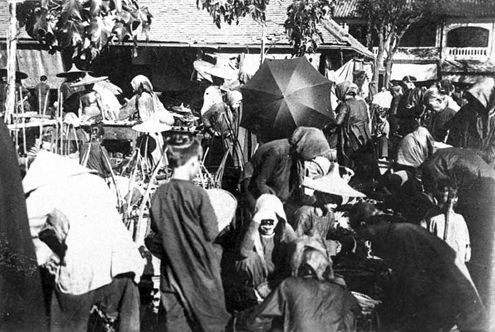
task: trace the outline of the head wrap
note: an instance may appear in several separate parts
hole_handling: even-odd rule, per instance
[[[234,105],[234,104],[242,101],[243,99],[241,92],[237,91],[228,91],[227,94],[227,100],[230,105]]]
[[[134,91],[138,93],[139,88],[149,93],[153,93],[153,87],[151,82],[146,76],[142,75],[136,75],[131,81],[131,85]]]
[[[279,218],[285,221],[287,220],[283,205],[279,198],[277,196],[270,194],[263,194],[257,199],[254,212],[253,219],[264,220],[262,219],[278,220]]]
[[[332,263],[328,256],[327,252],[320,239],[304,235],[297,239],[294,244],[294,250],[292,254],[290,263],[293,276],[302,276],[300,275],[304,270],[304,268],[310,268],[318,280],[333,279]]]
[[[327,174],[330,169],[331,163],[329,159],[325,157],[318,156],[313,159],[309,161],[305,161],[305,166],[308,170],[310,174],[313,174],[313,177],[318,176],[323,176]]]
[[[213,105],[218,104],[223,104],[223,101],[221,91],[217,86],[211,86],[207,88],[206,87],[203,98],[204,99],[203,104],[201,111],[201,115],[204,115]]]
[[[299,157],[304,160],[310,160],[318,156],[325,156],[330,153],[331,149],[323,133],[320,129],[309,127],[298,127],[294,132],[290,140],[290,144],[294,147]]]
[[[358,94],[356,93],[360,90],[356,84],[349,81],[345,81],[336,85],[336,95],[338,99],[342,101],[345,100],[346,96],[350,94],[351,93]]]

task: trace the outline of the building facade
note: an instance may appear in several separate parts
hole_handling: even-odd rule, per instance
[[[430,81],[444,78],[448,78],[460,83],[473,83],[477,77],[489,75],[495,73],[495,1],[489,0],[452,0],[448,4],[435,20],[425,21],[412,25],[402,38],[399,49],[394,56],[394,64],[392,68],[392,79],[400,79],[407,74],[416,76],[419,81]],[[342,5],[337,6],[334,19],[347,31],[362,42],[366,42],[366,22],[356,11],[358,0],[351,0]],[[378,48],[376,46],[372,49],[377,53]]]

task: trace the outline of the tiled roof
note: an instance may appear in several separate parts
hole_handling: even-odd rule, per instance
[[[442,16],[451,17],[491,17],[495,18],[495,0],[450,0],[445,2],[444,8],[442,11]],[[334,18],[338,19],[347,18],[358,18],[362,17],[356,11],[359,0],[337,0],[334,14]]]
[[[182,45],[245,47],[245,46],[258,47],[261,43],[261,37],[262,31],[261,26],[248,16],[241,18],[238,24],[229,25],[223,22],[221,29],[217,28],[208,12],[197,8],[195,0],[179,0],[175,1],[153,0],[139,0],[140,6],[147,6],[153,16],[148,42],[162,44],[162,43]],[[276,46],[288,47],[289,41],[283,25],[286,18],[287,7],[291,4],[293,0],[272,0],[267,7],[265,33],[268,41],[266,47]],[[363,54],[369,55],[369,51],[356,40],[342,30],[343,29],[332,21],[328,21],[319,27],[323,37],[322,48],[352,48]],[[5,37],[8,26],[8,10],[6,1],[0,1],[0,37]],[[139,41],[146,43],[145,36],[140,36]]]
[[[338,39],[347,41],[352,49],[362,54],[371,58],[374,57],[373,53],[369,50],[355,38],[350,34],[344,30],[333,20],[325,20],[323,24],[326,29],[332,33],[338,35]]]
[[[181,1],[167,1],[165,6],[163,0],[139,0],[140,5],[148,7],[153,16],[153,20],[149,37],[150,41],[186,43],[187,44],[221,44],[233,46],[260,45],[262,31],[261,26],[250,17],[241,18],[238,24],[229,25],[222,22],[222,28],[218,29],[207,11],[197,9],[195,0]],[[266,17],[267,21],[265,33],[269,41],[277,41],[276,45],[287,45],[289,42],[283,26],[286,16],[287,7],[293,0],[273,0],[267,7]],[[334,35],[322,28],[324,44],[346,46],[346,42],[336,39]]]
[[[0,1],[0,37],[6,37],[8,29],[9,18],[8,3],[7,1]]]

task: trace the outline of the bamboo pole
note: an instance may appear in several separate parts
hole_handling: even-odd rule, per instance
[[[260,67],[263,63],[265,58],[265,36],[266,32],[265,25],[264,23],[261,24],[262,30],[261,43],[260,60]]]
[[[44,117],[46,113],[46,110],[48,106],[48,99],[50,92],[48,92],[45,96],[42,109],[41,115]]]
[[[16,85],[15,81],[16,67],[17,39],[17,30],[16,7],[16,1],[9,0],[8,6],[9,10],[9,26],[7,36],[7,93],[5,107],[5,120],[8,124],[12,123],[12,115],[14,114],[15,106],[15,89]]]
[[[40,120],[39,133],[40,136],[39,137],[41,143],[42,143],[43,129],[43,123],[45,118],[47,103],[48,105],[48,99],[49,93],[47,93],[45,97],[45,99],[42,111]]]
[[[27,151],[26,134],[26,122],[24,104],[24,98],[22,92],[22,86],[19,86],[19,99],[20,104],[19,106],[21,111],[22,123],[23,146],[23,154],[26,155],[27,155]]]

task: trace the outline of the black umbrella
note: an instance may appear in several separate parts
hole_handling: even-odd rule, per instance
[[[266,60],[253,77],[242,89],[244,102],[241,126],[252,131],[266,140],[290,137],[295,128],[301,126],[322,128],[332,120],[330,109],[330,92],[331,82],[314,69],[305,57],[285,60]]]

